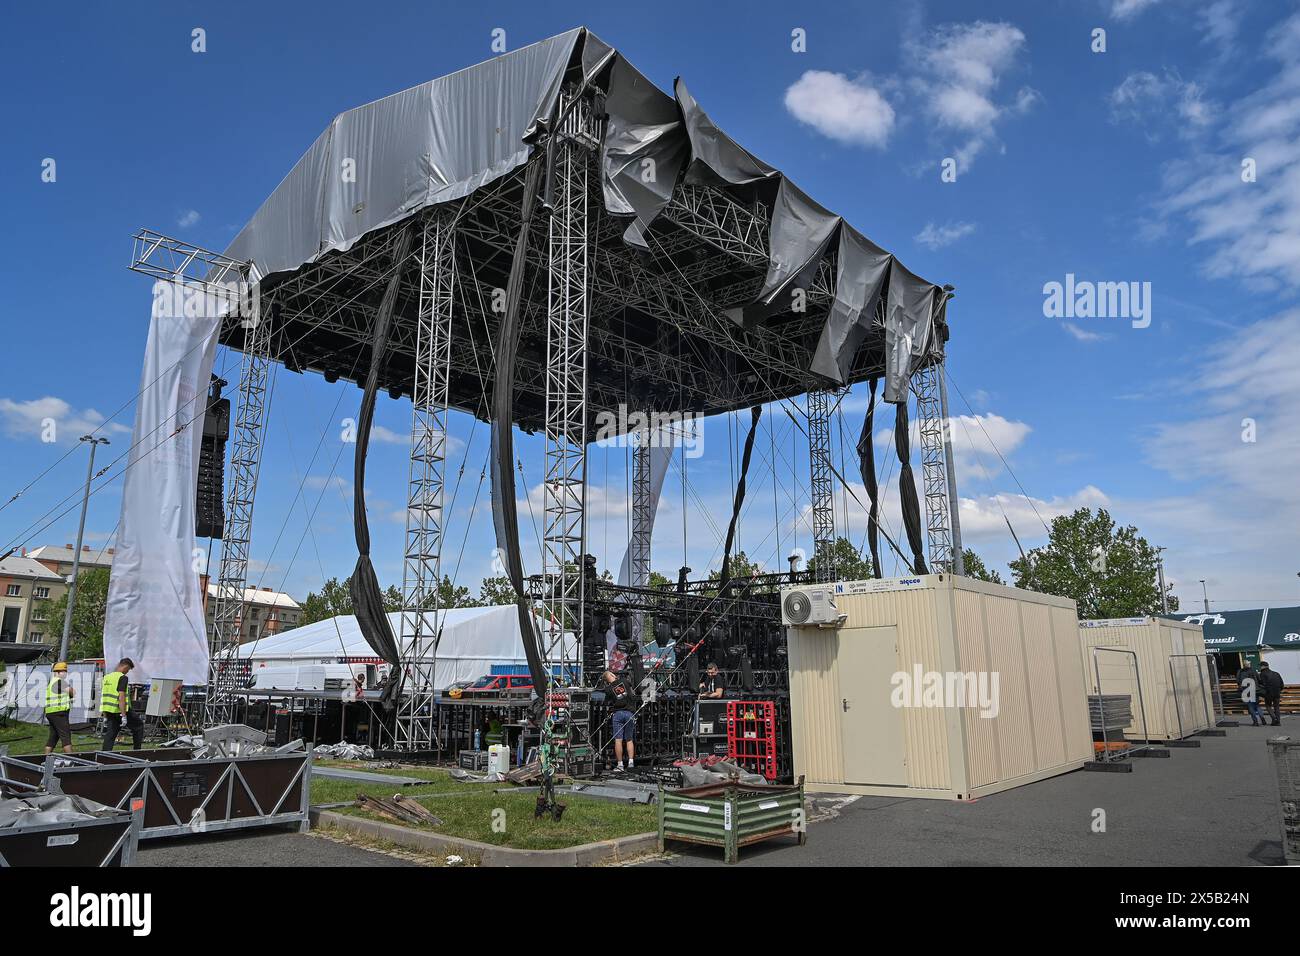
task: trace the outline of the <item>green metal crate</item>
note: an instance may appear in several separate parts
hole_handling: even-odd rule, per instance
[[[660,852],[664,850],[666,841],[673,840],[723,847],[725,863],[736,863],[740,847],[783,835],[796,836],[800,846],[806,842],[806,810],[804,798],[804,782],[802,776],[796,785],[743,785],[736,783],[722,783],[667,791],[660,785],[658,796],[658,841]]]

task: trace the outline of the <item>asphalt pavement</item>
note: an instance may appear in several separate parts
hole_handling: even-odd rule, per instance
[[[1226,729],[1227,737],[1202,737],[1200,748],[1171,748],[1168,759],[1135,759],[1132,774],[1077,771],[969,802],[907,798],[863,797],[840,807],[835,818],[810,825],[805,847],[783,838],[741,850],[739,865],[790,866],[1216,866],[1279,865],[1283,863],[1277,786],[1265,741],[1269,736],[1300,733],[1300,717],[1284,717],[1281,728],[1242,726]],[[721,851],[672,843],[673,856],[648,862],[649,866],[721,865]],[[1104,829],[1093,829],[1095,820],[1104,820]]]

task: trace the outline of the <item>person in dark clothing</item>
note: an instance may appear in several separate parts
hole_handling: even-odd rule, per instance
[[[1283,677],[1271,668],[1267,661],[1261,662],[1257,680],[1260,694],[1263,700],[1265,709],[1271,720],[1272,726],[1280,726],[1280,711],[1281,697],[1284,685]]]
[[[141,718],[130,710],[130,694],[127,674],[135,666],[131,659],[123,658],[114,670],[105,676],[101,690],[100,708],[104,723],[103,751],[112,751],[124,719],[132,735],[134,749],[138,750],[143,748],[144,727]]]
[[[1245,705],[1251,717],[1253,726],[1261,726],[1261,716],[1258,701],[1259,690],[1257,673],[1249,663],[1245,663],[1236,675],[1242,701]]]
[[[706,668],[706,675],[699,685],[699,697],[709,699],[720,699],[725,696],[726,691],[725,682],[721,676],[716,662],[709,662]]]
[[[617,763],[615,769],[617,773],[633,766],[635,751],[635,716],[634,712],[635,698],[628,677],[607,669],[603,674],[604,684],[603,689],[612,706],[612,720],[615,755]],[[624,751],[626,747],[626,767],[624,763]]]

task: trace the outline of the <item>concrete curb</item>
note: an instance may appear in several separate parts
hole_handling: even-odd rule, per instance
[[[658,850],[657,833],[647,833],[556,850],[526,850],[502,847],[379,821],[312,808],[310,814],[311,827],[333,826],[347,832],[387,841],[409,849],[442,855],[455,854],[482,866],[497,867],[565,867],[588,866],[622,861]]]

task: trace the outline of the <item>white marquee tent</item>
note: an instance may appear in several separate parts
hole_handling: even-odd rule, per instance
[[[439,613],[442,632],[436,655],[435,687],[444,689],[456,681],[475,679],[488,673],[492,665],[526,665],[516,608],[512,605],[448,609]],[[374,652],[364,639],[354,616],[339,616],[305,625],[246,644],[240,650],[241,657],[251,659],[255,672],[260,666],[278,664],[327,664],[339,662],[341,658],[374,658]],[[401,632],[401,614],[392,612],[388,616],[394,635]],[[433,617],[431,613],[429,619],[431,632]]]

